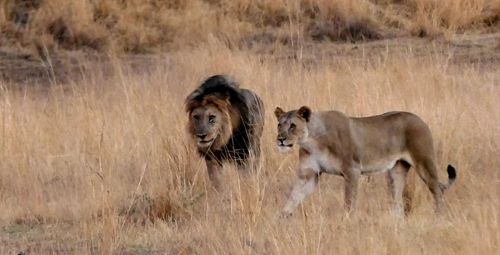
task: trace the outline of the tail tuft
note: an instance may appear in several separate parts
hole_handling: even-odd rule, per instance
[[[451,180],[455,180],[456,178],[456,170],[452,165],[448,165],[447,169],[448,177]]]
[[[452,165],[448,165],[447,169],[448,177],[448,185],[446,186],[450,187],[452,185],[456,178],[456,170]]]
[[[454,182],[456,178],[456,172],[455,168],[451,165],[448,165],[447,169],[448,177],[448,182],[447,184],[439,183],[439,187],[443,192],[451,186]]]

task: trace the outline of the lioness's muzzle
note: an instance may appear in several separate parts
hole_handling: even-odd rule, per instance
[[[284,138],[279,138],[277,139],[278,141],[278,146],[285,147],[291,147],[294,145],[292,144],[286,144],[284,143],[286,139]]]

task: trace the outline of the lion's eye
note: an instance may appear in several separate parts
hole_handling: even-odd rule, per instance
[[[297,126],[293,123],[291,123],[290,128],[290,130],[294,130],[296,127]]]
[[[200,116],[198,115],[193,115],[193,117],[195,120],[199,120],[200,118]]]
[[[278,128],[281,128],[281,123],[279,123],[278,126]]]
[[[209,115],[209,122],[211,123],[215,123],[215,117],[217,116],[213,115]]]

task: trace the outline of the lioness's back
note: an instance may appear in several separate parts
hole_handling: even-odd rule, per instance
[[[420,132],[430,132],[430,131],[426,123],[418,116],[414,114],[409,112],[393,111],[394,112],[389,112],[379,115],[370,116],[366,117],[351,117],[350,119],[354,127],[360,127],[371,132],[377,132],[384,131],[388,133],[409,132],[419,131]]]
[[[427,150],[432,150],[432,138],[430,130],[426,123],[418,116],[412,113],[395,111],[373,116],[356,118],[351,118],[351,129],[353,136],[353,140],[356,141],[357,145],[368,150],[371,148],[374,150],[379,150],[379,148],[384,148],[392,153],[401,153],[405,151],[421,151],[424,147]]]

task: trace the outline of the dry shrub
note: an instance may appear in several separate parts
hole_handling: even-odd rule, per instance
[[[490,26],[497,23],[499,15],[498,9],[500,5],[500,1],[496,0],[489,1],[477,0],[445,0],[441,1],[425,0],[411,0],[408,5],[411,9],[409,15],[410,23],[409,30],[412,34],[421,36],[442,34],[446,34],[450,35],[467,29],[478,28],[485,26]]]
[[[164,5],[157,5],[155,0],[149,4],[141,3],[141,1],[129,1],[125,2],[113,1],[101,1],[95,8],[95,16],[96,22],[103,24],[106,28],[109,36],[113,39],[113,48],[119,51],[123,51],[137,53],[143,53],[159,45],[167,43],[172,36],[171,26],[162,19],[167,9]]]
[[[6,0],[0,3],[0,46],[4,46],[16,44],[19,39],[23,38],[24,32],[20,29],[24,27],[30,20],[32,15],[40,6],[41,1],[37,0]]]
[[[108,42],[106,35],[106,30],[100,25],[95,23],[92,14],[92,6],[86,1],[42,1],[39,7],[31,16],[25,29],[24,43],[33,43],[37,45],[48,43],[46,36],[50,36],[57,45],[66,49],[78,49],[87,47],[96,50],[105,50]],[[43,45],[45,47],[52,45]]]
[[[500,23],[500,0],[492,0],[487,7],[487,16],[489,16],[485,19],[488,25],[492,26],[497,25]]]
[[[205,195],[202,193],[188,199],[185,197],[178,197],[177,194],[170,194],[170,196],[160,195],[154,197],[144,192],[143,194],[131,196],[129,204],[124,203],[118,214],[125,217],[125,221],[128,222],[143,225],[150,223],[154,223],[159,220],[168,222],[172,222],[181,220],[185,220],[192,216],[193,205],[199,202],[200,199]]]
[[[381,31],[373,17],[375,13],[370,2],[356,1],[324,1],[315,1],[310,6],[310,13],[316,13],[315,19],[309,27],[309,31],[310,35],[313,39],[320,40],[327,38],[334,41],[360,41],[381,39]]]
[[[6,0],[3,4],[4,14],[8,20],[20,26],[25,26],[29,21],[33,12],[37,10],[40,6],[43,0]]]
[[[296,15],[299,7],[297,4],[300,1],[272,0],[259,0],[255,1],[249,0],[241,0],[237,1],[223,0],[221,5],[226,7],[228,11],[232,11],[233,13],[238,19],[251,23],[257,27],[264,27],[268,26],[277,27],[281,26],[290,21]]]
[[[104,48],[107,42],[104,33],[105,33],[103,29],[89,31],[88,27],[77,27],[73,25],[68,24],[62,18],[58,18],[50,23],[47,29],[47,31],[53,38],[60,45],[64,48],[69,49],[78,49],[84,47],[88,47],[97,50]]]
[[[420,36],[450,35],[467,30],[481,29],[490,26],[492,31],[499,20],[500,0],[445,0],[441,1],[429,0],[355,0],[351,1],[345,0],[256,0],[206,0],[138,1],[105,0],[97,1],[86,0],[78,1],[54,0],[7,0],[1,6],[3,14],[0,18],[2,33],[9,39],[2,39],[8,44],[18,44],[23,47],[29,47],[47,39],[39,40],[47,35],[53,38],[54,48],[74,49],[87,48],[103,51],[142,53],[161,50],[177,50],[182,48],[199,46],[215,40],[231,46],[254,45],[262,35],[272,35],[273,40],[261,39],[259,43],[317,40],[350,41],[373,40],[401,34],[410,34]]]
[[[152,198],[147,194],[143,194],[132,198],[132,203],[127,207],[123,207],[120,211],[120,215],[125,216],[127,221],[144,225],[149,222],[153,222],[158,219],[165,220],[169,220],[174,219],[175,212],[171,200],[165,197]]]

